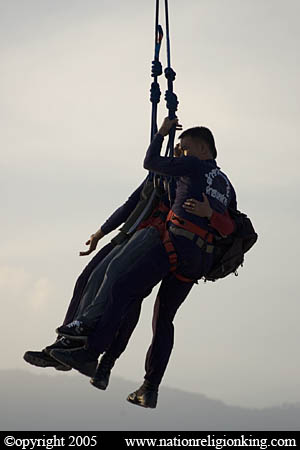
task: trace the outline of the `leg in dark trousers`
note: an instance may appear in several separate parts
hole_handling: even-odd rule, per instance
[[[105,352],[115,359],[119,358],[126,348],[128,344],[130,338],[139,320],[141,309],[142,302],[139,298],[139,300],[135,301],[124,318],[122,322],[121,326],[116,334],[114,339],[108,350]]]
[[[86,347],[75,350],[56,349],[50,350],[50,356],[62,363],[80,371],[83,366],[90,371],[95,365],[100,354],[105,352],[112,344],[125,316],[135,302],[144,298],[145,292],[150,293],[152,288],[168,274],[170,267],[169,259],[158,233],[154,227],[138,232],[121,251],[117,256],[111,260],[106,270],[104,280],[92,304],[87,308],[82,318],[96,324],[94,331],[90,336]],[[105,302],[106,309],[98,308],[103,304],[100,302]],[[138,251],[141,246],[146,253]],[[134,259],[129,257],[134,253]]]
[[[91,274],[96,267],[111,251],[114,247],[112,243],[108,243],[98,252],[84,269],[80,276],[78,278],[75,285],[72,298],[69,305],[63,324],[67,324],[73,321],[81,300],[82,295],[86,286],[88,280]]]
[[[128,271],[123,271],[122,258],[116,258],[110,265],[106,273],[107,277],[100,290],[98,294],[101,299],[101,289],[105,291],[108,306],[106,310],[99,320],[97,318],[97,305],[91,305],[88,312],[84,317],[97,323],[94,333],[89,337],[89,348],[96,356],[108,349],[112,343],[116,333],[119,329],[122,323],[122,319],[126,316],[133,304],[140,299],[140,302],[144,297],[146,291],[151,292],[151,289],[169,273],[170,266],[168,257],[157,233],[155,234],[157,242],[152,242],[151,246],[145,254],[141,253],[137,259],[133,261]],[[110,287],[107,292],[105,288],[105,281],[109,283],[110,271],[114,274],[118,273],[119,277]]]
[[[162,282],[154,307],[153,320],[152,324],[153,328],[153,336],[151,345],[148,350],[145,363],[146,374],[144,382],[140,388],[129,395],[127,399],[130,403],[147,408],[156,408],[158,397],[158,389],[167,366],[172,350],[174,342],[174,331],[173,320],[178,309],[189,293],[194,283],[192,282],[187,283],[179,280],[171,273]]]
[[[94,375],[90,381],[92,385],[101,390],[105,390],[109,384],[109,381],[112,369],[116,361],[125,350],[136,326],[139,320],[142,302],[142,298],[136,300],[130,307],[128,312],[121,322],[121,325],[115,336],[111,345],[101,358],[96,371]],[[146,291],[143,297],[147,296],[151,293],[151,289],[147,293]],[[97,340],[97,335],[92,339]]]
[[[84,290],[89,278],[93,271],[104,258],[115,248],[110,242],[99,251],[85,268],[77,280],[74,288],[73,295],[71,300],[63,323],[66,324],[73,321],[79,308]],[[73,346],[73,343],[59,337],[55,340],[55,343],[46,347],[41,351],[29,351],[25,352],[24,357],[25,361],[32,365],[40,367],[53,367],[59,370],[68,370],[72,369],[66,365],[61,364],[53,359],[50,355],[51,350],[55,348],[69,348]],[[79,344],[75,344],[76,347]]]
[[[178,309],[187,297],[194,283],[192,282],[187,283],[179,280],[172,273],[169,276],[165,277],[161,284],[154,307],[152,324],[153,332],[152,342],[149,348],[146,356],[145,367],[146,373],[145,378],[148,382],[157,386],[160,384],[168,363],[174,343],[174,331],[173,320]]]
[[[147,353],[145,365],[146,370],[145,381],[149,385],[155,386],[156,391],[157,390],[166,369],[173,346],[174,340],[174,333],[173,320],[178,309],[187,296],[192,287],[193,283],[187,283],[179,281],[174,275],[170,274],[163,279],[155,303],[154,308],[152,325],[153,327],[153,336],[152,343]],[[120,327],[111,345],[102,357],[95,374],[91,381],[92,385],[102,390],[106,389],[109,383],[111,371],[116,361],[126,349],[130,338],[138,322],[140,314],[142,299],[138,299],[131,306],[127,314],[123,319]],[[144,298],[150,293],[145,291]],[[93,339],[97,339],[96,335]]]
[[[156,230],[151,228],[137,232],[135,236],[108,265],[105,278],[93,302],[87,309],[83,316],[87,323],[95,327],[94,333],[90,336],[87,349],[80,349],[76,352],[56,351],[54,358],[75,368],[81,363],[87,361],[95,361],[101,353],[106,352],[113,343],[116,335],[122,325],[122,320],[135,302],[144,297],[145,290],[150,289],[169,274],[170,266],[169,259],[158,234]],[[182,282],[171,276],[162,286],[155,311],[153,327],[154,334],[152,343],[147,356],[145,381],[157,387],[160,383],[168,362],[173,345],[174,333],[173,320],[177,310],[188,294],[193,284]],[[104,313],[98,309],[104,297],[107,307]],[[205,258],[202,257],[202,265],[205,266]],[[128,342],[129,336],[125,342],[124,348]],[[154,376],[152,367],[156,367]],[[140,245],[145,252],[140,251]]]
[[[153,333],[153,337],[151,345],[148,350],[145,363],[146,374],[145,379],[155,384],[159,385],[167,366],[174,342],[174,329],[173,322],[176,312],[191,290],[193,283],[180,282],[173,274],[169,274],[162,282],[154,305],[152,325]],[[106,352],[111,358],[115,359],[119,358],[126,348],[139,319],[141,308],[141,299],[137,299],[130,308],[127,314],[123,319],[120,327],[112,343]],[[144,298],[150,293],[146,292]]]

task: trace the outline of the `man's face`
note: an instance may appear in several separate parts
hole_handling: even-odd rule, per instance
[[[188,136],[187,137],[183,137],[180,141],[180,146],[182,151],[185,156],[192,156],[201,157],[201,155],[203,151],[203,145],[199,139],[194,139]]]

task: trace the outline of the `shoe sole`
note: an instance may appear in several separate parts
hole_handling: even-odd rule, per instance
[[[103,384],[98,382],[92,378],[90,381],[91,385],[98,389],[102,390],[106,390],[108,386],[108,384],[106,385]]]
[[[154,404],[156,405],[146,405],[140,402],[137,398],[133,399],[129,398],[131,397],[129,395],[126,400],[131,404],[134,405],[139,406],[145,408],[151,409],[155,409],[157,405],[157,403]]]
[[[64,364],[60,362],[60,366],[56,364],[56,359],[55,361],[54,359],[52,364],[51,361],[48,362],[36,356],[29,354],[26,352],[23,357],[24,360],[28,363],[37,367],[47,368],[50,367],[57,369],[55,370],[63,371],[67,371],[71,370],[71,367]]]
[[[69,366],[72,368],[80,372],[80,373],[89,377],[93,377],[93,376],[95,373],[98,363],[98,361],[94,361],[96,362],[91,362],[87,368],[88,369],[82,369],[78,366],[76,367],[73,365]],[[57,356],[55,349],[50,352],[50,356],[61,364],[66,365],[70,364],[70,361],[69,363],[63,360],[63,355],[58,354]],[[76,349],[78,348],[74,349],[74,350],[78,350]],[[72,350],[68,350],[71,351],[73,351]]]
[[[60,371],[69,371],[73,369],[69,366],[68,366],[61,364],[63,365],[59,365],[55,367],[55,370]]]

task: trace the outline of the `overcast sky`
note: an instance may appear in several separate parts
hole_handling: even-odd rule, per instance
[[[149,141],[150,117],[149,95],[151,62],[153,55],[154,0],[84,0],[18,0],[0,0],[0,43],[1,61],[0,82],[1,214],[0,290],[2,309],[1,368],[25,368],[36,372],[21,359],[25,350],[39,350],[55,339],[54,329],[61,324],[77,277],[89,259],[77,256],[86,240],[129,195],[147,174],[141,164]],[[180,101],[178,115],[185,128],[201,124],[213,129],[218,151],[218,163],[231,179],[237,191],[239,208],[249,214],[259,234],[259,242],[249,254],[239,276],[196,286],[176,318],[175,348],[164,380],[164,385],[201,393],[233,405],[250,406],[268,406],[286,402],[300,401],[299,304],[299,177],[298,173],[300,96],[299,27],[300,4],[298,0],[170,0],[172,65],[177,74],[175,89]],[[144,357],[151,339],[151,316],[156,291],[144,302],[142,318],[127,350],[114,369],[115,374],[140,383],[144,374]],[[164,101],[160,105],[160,119],[166,115]],[[165,80],[161,77],[161,88],[165,91]]]

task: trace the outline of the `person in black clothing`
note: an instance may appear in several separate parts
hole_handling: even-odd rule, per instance
[[[152,380],[152,384],[159,385],[167,364],[173,345],[173,336],[174,332],[172,322],[178,307],[185,299],[193,284],[179,281],[173,274],[166,277],[163,281],[155,303],[153,321],[153,340],[146,357],[146,373],[145,380]],[[115,361],[125,349],[129,339],[135,327],[139,317],[141,303],[137,301],[133,306],[117,334],[110,348],[102,357],[96,374],[92,383],[101,389],[106,389],[109,379],[110,371]],[[87,243],[90,247],[87,252],[81,252],[81,256],[89,254],[96,248],[98,240],[125,221],[136,205],[143,185],[143,182],[123,206],[119,208],[91,238]],[[100,250],[84,270],[76,282],[72,299],[66,315],[64,324],[73,320],[81,301],[82,295],[88,279],[93,270],[113,248],[113,244],[108,244]],[[211,224],[225,234],[229,234],[232,230],[232,220],[212,211],[208,202],[200,203],[193,199],[189,199],[184,206],[188,212],[210,217]],[[51,346],[46,347],[42,352],[25,352],[25,360],[41,367],[53,366],[60,370],[68,370],[71,368],[60,363],[49,356],[50,350],[54,348],[68,348],[71,342],[66,339],[61,338]],[[157,357],[157,351],[161,346],[161,341],[165,350],[163,359]],[[138,397],[145,403],[143,395]]]
[[[179,232],[173,221],[169,227],[171,237],[180,261],[179,270],[184,277],[194,281],[204,275],[209,269],[213,260],[212,253],[207,251],[208,247],[207,241],[211,242],[216,232],[211,227],[208,218],[195,217],[185,210],[182,206],[189,197],[194,197],[198,200],[202,200],[200,192],[206,192],[212,207],[223,214],[230,205],[236,206],[235,194],[231,184],[227,178],[216,165],[214,158],[216,154],[213,137],[209,130],[202,127],[198,127],[188,130],[181,135],[181,146],[187,157],[177,159],[163,158],[159,156],[162,140],[174,123],[166,119],[163,125],[150,146],[145,159],[145,167],[153,171],[164,174],[180,176],[177,186],[175,202],[172,207],[175,219],[189,221],[204,232],[206,237],[205,246],[200,239],[187,240],[179,225]],[[154,242],[147,252],[140,257],[130,270],[123,274],[122,259],[118,256],[110,266],[110,270],[119,274],[118,279],[110,289],[108,295],[109,306],[104,313],[99,311],[99,300],[104,283],[93,302],[84,313],[79,324],[75,324],[58,328],[58,332],[72,339],[82,339],[96,324],[97,343],[93,342],[93,335],[90,340],[88,350],[84,349],[71,352],[61,350],[52,350],[51,355],[59,361],[76,367],[76,358],[80,359],[95,360],[96,356],[105,351],[110,345],[122,319],[134,299],[141,296],[145,290],[150,289],[159,281],[168,274],[170,267],[169,261],[164,248],[161,243],[159,233],[149,227],[148,234]],[[129,252],[135,245],[135,235],[124,248],[123,253]]]

